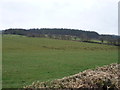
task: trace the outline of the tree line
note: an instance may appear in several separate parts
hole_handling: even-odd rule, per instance
[[[104,43],[106,40],[107,44],[117,45],[120,45],[120,38],[119,36],[111,35],[101,35],[96,32],[92,31],[87,31],[75,29],[71,29],[59,28],[47,28],[33,29],[35,28],[31,29],[17,29],[19,28],[13,29],[12,28],[10,29],[3,30],[3,32],[1,33],[6,34],[11,34],[22,35],[30,37],[44,37],[57,39],[66,40],[77,40],[85,42],[91,42],[91,40],[97,40],[101,42],[99,43]]]

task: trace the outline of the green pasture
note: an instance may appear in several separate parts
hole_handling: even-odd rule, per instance
[[[74,41],[60,40],[44,38],[35,38],[22,36],[16,35],[3,35],[2,45],[3,47],[2,67],[3,66],[2,70],[3,88],[20,88],[24,86],[24,85],[28,85],[35,81],[45,81],[52,80],[60,78],[78,73],[81,71],[88,69],[95,68],[95,67],[104,65],[114,63],[118,61],[118,50],[116,46],[114,46],[98,44],[79,42]]]

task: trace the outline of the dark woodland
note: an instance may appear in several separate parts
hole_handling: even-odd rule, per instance
[[[106,44],[112,45],[116,45],[119,46],[120,44],[120,36],[114,35],[101,35],[98,33],[94,31],[87,31],[75,29],[71,29],[57,28],[49,28],[33,29],[21,29],[15,28],[17,29],[7,29],[2,31],[3,34],[9,34],[22,35],[30,37],[46,37],[55,39],[66,40],[75,40],[85,42],[92,43],[105,44],[104,41],[108,41],[107,42]],[[94,42],[90,40],[97,40],[101,42]],[[80,40],[77,40],[77,38],[80,38]]]

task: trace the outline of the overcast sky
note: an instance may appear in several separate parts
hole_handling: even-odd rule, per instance
[[[101,34],[118,34],[118,1],[120,0],[0,0],[0,29],[17,28],[23,28],[27,29],[32,28],[68,28],[86,30],[91,31],[95,31]]]

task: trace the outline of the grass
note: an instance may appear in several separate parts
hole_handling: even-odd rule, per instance
[[[3,38],[3,88],[20,88],[26,84],[26,85],[30,84],[35,81],[46,81],[64,77],[65,76],[73,75],[73,74],[77,73],[86,69],[93,68],[104,65],[113,63],[118,61],[117,47],[116,46],[104,45],[87,43],[71,41],[63,40],[59,40],[44,38],[35,38],[22,36],[16,35],[4,35]]]

